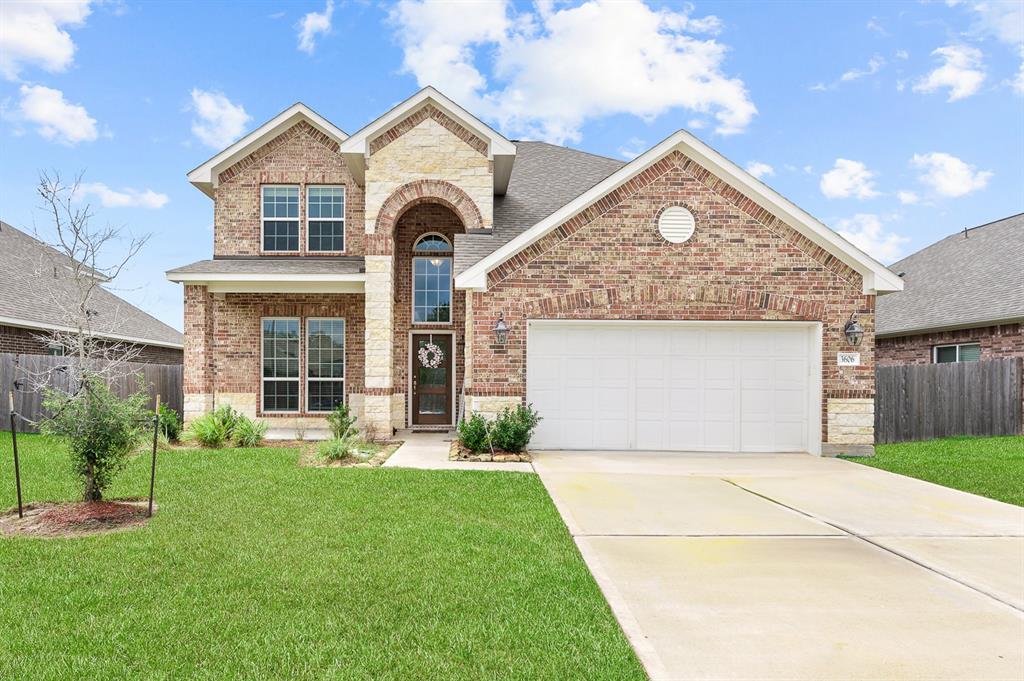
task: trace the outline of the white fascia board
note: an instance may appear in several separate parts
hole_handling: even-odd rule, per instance
[[[601,182],[525,232],[455,277],[456,288],[485,291],[488,273],[621,185],[627,182],[675,150],[696,161],[711,172],[725,180],[759,205],[835,256],[863,276],[863,293],[872,294],[903,290],[903,280],[894,273],[785,198],[685,130],[680,130],[620,169]]]
[[[0,324],[33,330],[48,331],[56,331],[62,333],[78,333],[77,329],[71,327],[56,325],[0,316]],[[151,345],[176,349],[183,349],[183,344],[174,343],[123,335],[94,332],[93,335],[102,338],[142,345]]]
[[[180,283],[211,282],[366,282],[366,273],[340,273],[334,274],[282,273],[268,274],[246,273],[178,273],[171,271],[165,275],[170,282]]]
[[[307,106],[300,102],[293,105],[188,173],[188,181],[212,198],[217,184],[217,177],[222,170],[248,155],[301,120],[305,120],[313,126],[336,141],[340,144],[349,137],[346,133]]]
[[[348,137],[341,145],[340,151],[358,182],[362,185],[369,151],[369,143],[379,135],[427,104],[431,103],[475,134],[488,142],[488,159],[495,161],[495,194],[502,194],[506,191],[511,172],[512,162],[516,154],[516,145],[431,86],[427,86]]]

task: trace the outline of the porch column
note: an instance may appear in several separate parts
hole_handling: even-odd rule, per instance
[[[373,435],[381,437],[390,437],[392,428],[393,376],[393,318],[394,296],[394,267],[392,254],[384,255],[366,255],[365,260],[366,275],[365,288],[365,391],[363,417],[363,427]]]
[[[186,284],[184,288],[184,386],[183,418],[187,422],[213,410],[213,299],[206,286]]]

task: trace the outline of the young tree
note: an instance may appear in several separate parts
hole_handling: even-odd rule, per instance
[[[123,237],[120,227],[92,227],[90,207],[77,201],[80,177],[69,185],[62,182],[60,176],[41,173],[38,189],[43,208],[52,222],[52,239],[45,240],[53,250],[37,265],[53,282],[46,290],[62,321],[58,328],[39,337],[65,357],[61,365],[44,374],[31,377],[35,388],[44,393],[44,405],[50,415],[39,424],[43,432],[66,439],[77,471],[83,480],[83,496],[86,501],[98,501],[140,437],[148,397],[138,376],[138,390],[126,399],[120,399],[109,389],[112,382],[125,380],[131,372],[129,364],[142,350],[134,344],[115,339],[119,325],[119,308],[97,304],[102,285],[111,283],[146,243],[148,237]]]

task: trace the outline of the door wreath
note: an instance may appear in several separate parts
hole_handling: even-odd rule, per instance
[[[444,360],[444,354],[441,348],[432,342],[429,342],[420,347],[418,354],[418,358],[422,366],[426,368],[433,369],[439,368],[442,364]]]

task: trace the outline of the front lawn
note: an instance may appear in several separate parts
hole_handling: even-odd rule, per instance
[[[1024,506],[1024,436],[1000,437],[958,437],[876,446],[876,456],[867,458],[853,458],[856,462],[1014,504]]]
[[[299,467],[296,450],[280,449],[161,452],[156,492],[159,509],[150,524],[140,529],[74,539],[0,538],[0,678],[211,678],[475,679],[516,678],[643,679],[641,668],[536,476],[515,473]],[[42,436],[19,436],[26,501],[74,499],[78,493],[65,452]],[[111,497],[143,496],[148,489],[148,456],[135,458],[117,481]],[[0,433],[0,507],[15,505],[9,432]]]

